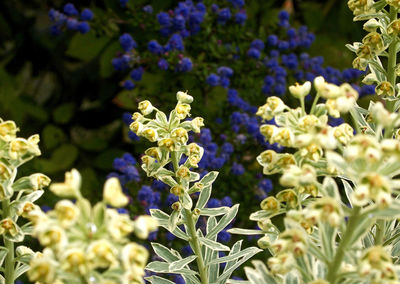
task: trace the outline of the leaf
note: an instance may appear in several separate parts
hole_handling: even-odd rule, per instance
[[[266,233],[260,230],[250,229],[232,228],[233,229],[228,229],[227,232],[232,234],[247,235],[263,235]]]
[[[351,207],[353,207],[351,200],[351,195],[353,191],[353,190],[350,184],[345,179],[341,179],[345,190],[346,196],[347,197],[349,204],[350,202]]]
[[[253,221],[259,221],[276,216],[282,214],[286,212],[284,209],[281,209],[277,211],[261,210],[255,212],[250,215],[249,219]]]
[[[256,261],[252,261],[252,263],[255,267],[255,269],[248,267],[244,267],[245,273],[251,284],[267,284],[265,283],[272,284],[278,284],[278,283],[273,277],[268,270],[266,266],[263,262],[259,260],[254,260]]]
[[[212,171],[210,172],[203,177],[199,182],[203,184],[204,185],[212,184],[214,182],[218,175],[218,172],[214,171]]]
[[[172,272],[169,268],[169,264],[165,262],[155,261],[150,263],[144,268],[147,270],[158,273],[167,273],[186,274],[193,275],[197,274],[197,272],[187,269],[182,269],[176,270]]]
[[[196,255],[192,255],[183,259],[178,260],[171,263],[170,262],[169,269],[171,272],[174,271],[179,270],[183,268],[191,262],[197,258],[197,256]]]
[[[19,265],[15,271],[15,274],[14,279],[17,279],[26,272],[30,269],[30,266],[26,264],[22,263],[20,266]]]
[[[239,251],[233,254],[228,254],[230,255],[222,257],[210,261],[209,264],[224,263],[238,259],[247,255],[247,254],[251,254],[254,255],[257,253],[262,251],[261,249],[254,247],[249,247],[251,248],[247,248],[241,251]]]
[[[31,192],[31,193],[24,196],[18,201],[22,202],[29,201],[29,202],[33,202],[37,200],[43,195],[44,191],[42,190],[38,190]]]
[[[55,122],[61,124],[65,124],[69,122],[72,118],[74,116],[75,106],[73,103],[66,103],[57,107],[53,112],[53,118]]]
[[[147,277],[143,278],[153,284],[173,284],[175,283],[171,281],[158,276],[154,276],[154,275],[150,277]]]
[[[173,210],[170,216],[169,217],[168,226],[168,230],[173,231],[177,228],[177,224],[179,220],[181,213],[181,211],[179,210]]]
[[[323,181],[322,189],[326,195],[331,197],[337,200],[340,200],[340,196],[337,185],[333,178],[326,176]]]
[[[72,39],[66,52],[66,55],[84,61],[89,61],[95,58],[101,51],[110,40],[110,38],[105,36],[101,37],[97,37],[94,32],[90,32],[84,35],[77,33]]]
[[[8,251],[8,249],[4,247],[0,247],[0,267],[2,267],[2,265],[7,255]]]
[[[214,237],[221,231],[229,224],[230,224],[235,217],[237,213],[239,208],[239,204],[236,204],[223,216],[217,224],[211,231],[207,233],[206,237],[209,239],[211,239]]]
[[[202,237],[200,238],[199,239],[200,243],[204,245],[209,248],[210,248],[215,251],[229,251],[230,249],[229,247],[224,245],[220,243],[207,238]]]
[[[200,193],[198,200],[196,204],[196,208],[201,209],[205,208],[204,207],[207,203],[211,195],[212,186],[210,184],[209,186],[205,186]]]
[[[46,125],[46,126],[43,130],[41,135],[44,145],[47,149],[52,149],[56,147],[62,143],[66,141],[66,136],[62,129],[53,125]]]
[[[192,210],[191,209],[193,205],[192,199],[191,198],[187,192],[185,191],[181,199],[181,202],[183,207],[188,210]]]
[[[231,208],[223,206],[225,207],[213,208],[205,208],[201,209],[200,215],[207,216],[217,216],[225,214],[229,211],[229,209]]]
[[[105,212],[104,203],[99,202],[99,203],[96,204],[93,209],[93,221],[97,228],[101,227],[104,224],[105,220]]]
[[[180,259],[181,259],[180,254],[176,251],[171,249],[171,250],[164,246],[158,243],[151,243],[152,247],[157,255],[164,260],[169,263],[171,263]]]
[[[111,63],[113,58],[116,57],[118,51],[122,50],[121,49],[120,42],[116,41],[107,46],[107,47],[104,52],[103,51],[101,55],[99,61],[100,66],[99,71],[101,77],[103,78],[107,78],[111,76],[115,71]]]
[[[153,218],[157,220],[158,224],[166,229],[168,229],[169,215],[158,209],[150,209],[150,213]],[[188,242],[189,238],[186,233],[182,231],[179,227],[176,227],[171,233],[175,235],[175,236],[184,240]]]

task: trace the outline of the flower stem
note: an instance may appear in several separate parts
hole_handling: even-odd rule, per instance
[[[189,242],[194,251],[194,252],[197,257],[196,259],[200,276],[201,282],[203,284],[207,284],[209,283],[207,270],[203,259],[201,247],[197,234],[193,215],[191,211],[187,209],[184,209],[184,212],[185,220],[189,230],[190,241]]]
[[[385,220],[381,219],[382,220],[378,220],[376,226],[375,244],[376,245],[382,245],[384,241],[384,235],[386,223]]]
[[[310,112],[310,114],[313,114],[315,108],[318,101],[320,97],[319,93],[317,93],[314,99]]]
[[[339,270],[348,246],[356,227],[359,222],[360,214],[361,207],[354,207],[353,213],[350,217],[346,230],[342,238],[338,247],[334,258],[332,262],[330,262],[326,279],[331,284],[335,283],[337,279],[337,274]]]
[[[5,266],[4,270],[5,284],[13,284],[14,282],[14,243],[3,236],[4,245],[8,251],[5,260]],[[9,199],[7,199],[2,202],[3,218],[4,219],[8,217],[10,217],[10,209],[9,205],[10,203]]]
[[[393,39],[389,46],[388,53],[387,75],[387,79],[391,84],[395,89],[396,83],[396,77],[395,68],[397,61],[397,46],[398,42],[396,38],[393,38]],[[390,6],[390,22],[394,21],[397,17],[397,10],[394,6]],[[388,100],[387,103],[387,108],[390,112],[394,112],[395,101]]]
[[[208,273],[206,267],[204,263],[202,252],[201,245],[199,241],[198,236],[196,231],[195,220],[192,213],[190,209],[184,209],[183,211],[184,223],[187,225],[189,237],[190,237],[189,242],[194,252],[197,257],[196,260],[198,268],[198,271],[200,275],[200,279],[202,284],[209,284],[208,277]],[[179,167],[179,156],[177,152],[173,151],[171,153],[171,158],[175,172]],[[177,178],[179,183],[181,181]]]

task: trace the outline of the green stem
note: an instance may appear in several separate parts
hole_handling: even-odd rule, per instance
[[[13,284],[14,282],[14,243],[3,236],[4,245],[8,251],[5,260],[5,266],[4,270],[5,284]],[[2,202],[3,215],[3,219],[10,217],[11,219],[10,213],[10,209],[9,205],[10,203],[9,199],[7,199]]]
[[[318,101],[320,97],[319,93],[317,93],[312,105],[310,112],[310,114],[313,114],[313,112],[316,106],[317,102]]]
[[[194,252],[197,257],[196,259],[200,275],[201,283],[203,284],[207,284],[209,283],[208,279],[208,275],[206,267],[204,263],[201,246],[198,237],[196,230],[195,223],[192,212],[188,209],[184,209],[184,213],[186,224],[187,224],[190,238],[189,242],[194,251]]]
[[[341,265],[346,251],[353,234],[359,222],[360,214],[361,207],[355,207],[352,216],[350,216],[347,228],[340,242],[333,260],[328,267],[328,271],[326,279],[329,283],[333,284],[338,279],[336,277]]]
[[[394,40],[390,43],[388,53],[387,75],[387,79],[391,84],[395,89],[396,81],[396,77],[395,68],[397,61],[397,41],[394,37],[393,39]],[[397,17],[397,10],[394,6],[390,6],[390,22],[394,21]],[[388,99],[387,104],[387,109],[391,112],[395,111],[394,110],[395,101],[389,101]]]
[[[300,100],[302,111],[304,116],[305,114],[306,116],[305,104],[304,97],[301,97]]]
[[[207,269],[204,263],[201,246],[199,239],[196,231],[195,220],[192,213],[188,208],[183,210],[184,221],[188,228],[188,233],[190,238],[189,242],[194,251],[195,255],[197,256],[196,260],[200,276],[201,284],[209,284],[208,278],[208,274]],[[175,172],[179,167],[179,156],[177,152],[173,151],[171,153],[171,158]],[[180,182],[179,177],[177,182]]]
[[[378,220],[376,226],[375,244],[376,245],[382,245],[384,241],[384,236],[386,223],[385,220],[381,219],[382,220]]]

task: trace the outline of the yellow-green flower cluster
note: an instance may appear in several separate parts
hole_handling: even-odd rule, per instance
[[[33,224],[33,234],[45,248],[43,253],[31,255],[30,268],[28,275],[30,280],[44,283],[143,283],[144,270],[148,257],[148,252],[146,248],[128,239],[129,235],[134,232],[139,238],[146,239],[150,232],[154,231],[158,225],[156,221],[149,216],[141,216],[132,221],[128,214],[120,213],[115,209],[105,207],[109,205],[116,207],[125,206],[129,201],[124,194],[117,178],[111,178],[106,181],[103,192],[103,201],[92,207],[88,201],[82,197],[80,191],[81,177],[78,171],[74,169],[66,173],[64,182],[52,184],[49,188],[60,197],[69,196],[77,199],[76,203],[66,200],[62,200],[56,203],[54,209],[44,214],[39,207],[27,214]]]
[[[197,168],[205,150],[196,143],[191,143],[187,145],[188,139],[188,131],[199,133],[202,126],[204,127],[203,118],[197,117],[191,120],[181,121],[190,116],[190,103],[194,100],[191,96],[184,92],[177,92],[177,104],[174,110],[172,110],[168,117],[161,111],[156,108],[148,101],[143,101],[139,103],[139,109],[141,113],[134,113],[132,117],[133,121],[129,128],[137,134],[145,138],[152,142],[156,142],[158,147],[152,147],[147,149],[142,157],[142,167],[149,176],[153,176],[171,186],[170,192],[180,197],[189,191],[189,183],[199,179],[199,174],[191,171],[190,168]],[[176,166],[175,173],[166,169],[165,165],[173,161],[172,152],[177,153],[180,157],[183,153],[186,157],[185,163]],[[145,117],[155,111],[155,119]],[[202,190],[199,186],[193,188],[193,190]],[[175,176],[179,181],[178,183],[172,176]]]

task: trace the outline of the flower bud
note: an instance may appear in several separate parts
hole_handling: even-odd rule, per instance
[[[261,203],[260,205],[261,209],[269,211],[278,211],[280,208],[280,202],[274,197],[270,196],[270,197],[265,198]]]
[[[178,102],[183,103],[189,104],[193,102],[193,97],[187,94],[187,92],[178,91],[176,95],[176,97],[178,101]]]
[[[364,22],[363,29],[369,32],[375,32],[377,28],[381,27],[380,23],[374,18],[373,18],[369,20],[365,23]]]
[[[271,241],[268,235],[264,235],[264,236],[260,238],[257,242],[257,245],[262,249],[266,249],[271,246]]]
[[[129,127],[132,132],[133,132],[137,135],[141,135],[141,133],[144,127],[142,123],[138,121],[135,121],[131,123]]]
[[[383,81],[376,86],[375,91],[378,96],[394,96],[395,94],[394,88],[393,87],[390,82],[386,81]]]
[[[158,137],[158,134],[156,130],[152,128],[146,128],[141,132],[141,136],[145,137],[147,139],[151,142],[153,142],[157,141]]]
[[[186,143],[188,140],[188,134],[186,130],[184,128],[180,127],[175,129],[171,131],[171,138],[172,138],[176,141],[182,144],[186,144]]]
[[[50,190],[55,194],[61,197],[75,197],[75,198],[79,195],[81,184],[81,176],[79,172],[75,169],[73,169],[69,172],[65,172],[65,181],[62,183],[54,183],[50,185]]]
[[[179,119],[181,120],[187,118],[185,117],[190,116],[190,112],[191,108],[189,104],[185,103],[178,103],[176,107],[175,106],[175,111],[178,118]]]
[[[170,151],[174,151],[176,146],[174,140],[170,138],[165,138],[163,139],[158,141],[158,146],[161,148],[165,148],[169,150]]]
[[[179,185],[177,185],[173,186],[170,190],[170,194],[171,193],[177,196],[182,196],[184,192],[184,191],[183,187]]]
[[[114,177],[111,177],[105,182],[103,192],[103,200],[108,204],[114,207],[123,207],[127,205],[129,201],[129,200],[126,195],[122,192],[122,188],[118,178]]]
[[[148,235],[152,232],[158,229],[158,222],[152,217],[148,215],[142,215],[137,218],[134,222],[134,231],[137,237],[144,239],[148,238]]]
[[[150,102],[151,101],[146,100],[141,102],[140,102],[138,106],[138,108],[142,113],[145,116],[151,113],[154,109],[154,108]]]
[[[11,120],[7,121],[0,121],[0,139],[4,141],[8,142],[16,138],[16,134],[19,129],[17,127],[14,121],[9,121]]]
[[[191,124],[193,131],[193,132],[198,133],[200,133],[200,129],[203,125],[204,127],[204,119],[200,117],[198,117],[194,118],[191,122]]]
[[[310,93],[311,87],[311,82],[308,81],[301,85],[298,83],[297,83],[293,86],[289,86],[289,90],[292,95],[297,98],[300,99],[304,98],[304,97]]]

